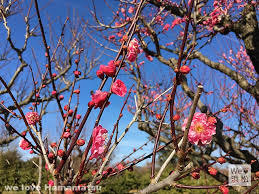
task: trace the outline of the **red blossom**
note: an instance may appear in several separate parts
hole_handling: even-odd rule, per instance
[[[81,90],[77,89],[73,91],[75,94],[79,94],[81,92],[79,91]]]
[[[81,139],[78,139],[77,142],[78,147],[79,146],[83,146],[85,144],[85,140]]]
[[[94,128],[92,135],[93,140],[92,142],[91,153],[90,160],[94,158],[98,158],[104,151],[105,147],[105,140],[107,136],[107,133],[108,131],[100,125],[98,125],[98,126]]]
[[[48,155],[49,160],[50,159],[53,159],[54,157],[54,153],[50,152]]]
[[[71,108],[68,112],[68,114],[70,117],[73,113],[73,110]]]
[[[134,11],[134,7],[131,6],[130,8],[129,6],[128,13],[132,14]]]
[[[68,105],[65,105],[64,108],[65,111],[68,111]]]
[[[52,148],[57,147],[57,143],[55,142],[51,143],[50,145]]]
[[[169,27],[170,29],[170,24],[165,24],[163,28],[163,31],[168,31]]]
[[[180,67],[180,72],[184,74],[188,74],[190,71],[191,70],[188,66],[184,65]]]
[[[60,151],[59,149],[57,153],[59,157],[63,157],[65,153],[61,148]]]
[[[124,168],[123,164],[119,163],[117,166],[117,167],[120,172],[123,168],[124,170]]]
[[[57,92],[56,91],[52,91],[51,94],[52,96],[56,96]]]
[[[81,75],[81,72],[79,71],[74,71],[74,74],[76,78],[80,77],[78,76]]]
[[[217,159],[217,162],[221,164],[225,163],[226,161],[224,157],[221,157]]]
[[[99,78],[103,79],[102,76],[102,72],[107,75],[107,76],[112,77],[115,75],[116,71],[116,67],[114,63],[114,61],[110,61],[107,66],[103,65],[100,65],[100,67],[98,71],[99,71],[97,75]]]
[[[156,114],[156,119],[161,120],[162,117],[161,114]]]
[[[145,55],[148,60],[152,62],[153,61],[153,57],[150,55],[147,54]]]
[[[46,171],[48,171],[49,170],[48,165],[46,162],[45,167]]]
[[[25,116],[26,119],[29,125],[34,125],[40,121],[40,117],[37,112],[28,112]]]
[[[52,187],[54,186],[54,181],[53,180],[49,180],[48,183],[49,186]]]
[[[112,84],[111,91],[119,96],[124,97],[127,92],[127,89],[125,85],[121,80],[118,79]]]
[[[69,138],[71,135],[71,133],[69,132],[64,132],[63,134],[63,138]]]
[[[26,137],[27,131],[23,131],[21,134],[24,138],[25,135]]]
[[[77,114],[76,117],[76,119],[80,120],[81,119],[81,115],[79,114]]]
[[[109,38],[110,41],[115,39],[115,35],[110,35]]]
[[[19,148],[20,147],[22,148],[20,149],[27,150],[31,149],[31,146],[29,142],[22,138],[19,144]]]
[[[92,100],[89,102],[89,106],[93,105],[95,108],[99,108],[97,107],[101,108],[105,102],[107,98],[108,94],[108,92],[103,92],[99,90],[98,90],[91,96]]]
[[[198,172],[192,172],[191,175],[194,179],[199,179],[200,177],[200,173]]]
[[[177,114],[173,116],[173,120],[176,121],[180,119],[180,116]]]
[[[215,168],[211,167],[210,168],[209,166],[208,171],[211,175],[216,175],[217,174],[217,170]]]
[[[91,174],[92,174],[93,177],[97,172],[96,170],[92,170]]]
[[[172,29],[177,25],[181,24],[184,20],[181,18],[176,18],[173,22],[171,26]]]
[[[222,184],[219,188],[222,193],[224,194],[228,194],[229,193],[229,189],[225,186],[223,185]]]
[[[64,98],[63,94],[62,96],[61,94],[59,97],[59,100],[63,100]]]
[[[100,79],[104,79],[104,72],[103,71],[99,69],[99,71],[98,69],[96,73],[97,77],[99,77]]]

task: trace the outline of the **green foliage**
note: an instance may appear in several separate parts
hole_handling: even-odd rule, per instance
[[[150,169],[145,167],[140,168],[135,168],[133,172],[127,171],[116,176],[102,181],[100,185],[102,187],[101,194],[120,194],[133,193],[139,190],[144,188],[149,185],[150,181]],[[213,178],[205,173],[201,172],[201,177],[197,181],[190,176],[188,176],[177,183],[184,185],[196,186],[207,185],[220,185],[221,183],[217,181]],[[159,194],[169,194],[167,193],[177,194],[181,193],[188,194],[203,194],[208,193],[207,190],[195,189],[189,190],[191,189],[170,188],[168,187],[154,193]],[[167,177],[171,171],[173,165],[170,165],[163,173],[160,180],[161,180]],[[220,194],[221,192],[217,189],[210,189],[209,191],[211,193],[216,193]],[[237,192],[231,189],[230,190],[229,194],[234,194]]]
[[[26,161],[21,160],[21,157],[19,153],[15,150],[11,150],[11,151],[4,152],[0,152],[0,191],[4,191],[5,190],[5,186],[9,185],[10,186],[17,186],[21,187],[22,185],[26,186],[33,185],[31,184],[37,185],[38,177],[38,169],[32,161],[35,161],[36,165],[38,163],[38,159],[36,158]],[[42,185],[46,184],[47,182],[47,173],[44,169],[44,165],[43,167],[43,174]]]
[[[149,176],[147,173],[143,174],[140,172],[135,171],[131,172],[127,171],[126,172],[119,174],[118,175],[114,177],[110,177],[110,178],[102,182],[101,187],[102,185],[102,189],[101,193],[103,194],[121,193],[129,193],[130,190],[136,189],[140,189],[149,184]]]

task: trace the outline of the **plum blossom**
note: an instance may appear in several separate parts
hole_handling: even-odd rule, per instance
[[[119,96],[124,97],[127,92],[127,89],[125,85],[121,80],[118,79],[112,84],[111,91]]]
[[[193,119],[191,123],[190,130],[189,129],[188,139],[192,144],[201,145],[209,144],[210,143],[212,139],[212,135],[216,134],[216,127],[215,125],[217,121],[216,120],[214,117],[210,117],[203,113],[198,113],[198,112],[194,114]],[[188,118],[186,118],[182,126],[182,130],[184,131],[186,127]]]
[[[71,137],[71,133],[69,132],[64,132],[63,134],[63,138],[67,138]]]
[[[99,77],[101,79],[105,78],[104,77],[104,72],[103,71],[99,69],[99,71],[98,69],[96,73],[97,77]]]
[[[115,75],[116,71],[116,67],[114,63],[114,61],[110,61],[107,66],[103,65],[100,65],[100,67],[98,71],[97,76],[101,78],[102,77],[102,73],[106,74],[107,76],[112,77]]]
[[[40,117],[37,112],[28,112],[25,116],[26,119],[29,125],[34,125],[40,121]]]
[[[27,150],[31,149],[31,147],[30,143],[23,138],[22,138],[19,144],[19,148],[20,147],[22,148],[20,149]]]
[[[111,35],[110,37],[109,35],[109,41],[114,40],[115,39],[115,35]]]
[[[217,159],[217,162],[221,164],[225,163],[226,161],[224,157],[221,157]]]
[[[49,169],[48,164],[46,162],[45,167],[46,171],[50,170]]]
[[[225,186],[223,185],[222,184],[219,188],[221,192],[221,193],[226,194],[230,193],[229,192],[229,189]]]
[[[97,158],[104,152],[105,148],[105,140],[107,136],[107,133],[108,131],[100,125],[98,125],[98,126],[94,128],[92,135],[93,140],[92,142],[91,153],[90,160],[94,158]]]
[[[99,90],[97,90],[91,97],[92,99],[89,104],[93,105],[95,108],[99,108],[97,107],[101,108],[105,102],[107,98],[108,94],[108,92],[103,92]]]
[[[138,40],[135,38],[129,43],[128,49],[127,58],[130,62],[134,62],[136,59],[138,54],[140,53],[139,44]]]
[[[190,71],[191,70],[188,66],[184,65],[180,67],[180,72],[184,74],[188,74]]]
[[[180,18],[176,18],[172,23],[171,27],[172,29],[177,25],[182,24],[180,23],[184,22],[184,19]]]
[[[152,62],[153,61],[153,57],[150,55],[147,54],[145,55],[148,60]]]
[[[169,27],[170,29],[170,24],[165,24],[163,28],[163,31],[168,31]]]
[[[117,166],[117,167],[120,172],[123,168],[124,170],[124,168],[123,164],[119,163]]]
[[[130,8],[129,6],[128,13],[132,14],[134,12],[134,8],[131,6]]]
[[[53,187],[54,185],[54,181],[53,180],[49,180],[48,183],[49,186]]]
[[[209,166],[208,171],[211,175],[216,175],[217,174],[217,170],[215,168],[211,167],[210,168]]]

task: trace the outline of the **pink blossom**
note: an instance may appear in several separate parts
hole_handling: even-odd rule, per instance
[[[115,39],[115,35],[110,35],[109,37],[109,41],[114,40]]]
[[[117,166],[117,167],[120,172],[123,168],[124,170],[124,168],[123,164],[119,163]]]
[[[63,138],[69,138],[71,135],[71,133],[69,132],[64,132],[63,134]]]
[[[229,192],[229,190],[226,186],[222,185],[219,187],[219,188],[222,194],[228,194]]]
[[[208,117],[206,114],[202,113],[195,113],[192,120],[188,136],[188,139],[192,144],[201,145],[209,144],[210,143],[212,139],[212,135],[216,134],[216,127],[215,125],[217,121],[216,120],[214,117]],[[186,118],[183,123],[182,128],[183,132],[185,130],[188,118]]]
[[[30,143],[23,138],[22,138],[19,144],[19,146],[22,148],[20,149],[27,150],[31,149],[31,147]]]
[[[118,79],[112,84],[111,91],[119,96],[124,97],[127,92],[127,89],[125,85],[121,80]]]
[[[25,116],[27,121],[29,125],[34,125],[41,120],[40,119],[40,118],[37,112],[28,112]]]
[[[123,8],[121,8],[121,13],[125,14],[126,10]]]
[[[168,31],[168,30],[170,26],[170,24],[165,24],[163,28],[163,31]]]
[[[180,67],[180,72],[184,74],[188,74],[190,71],[191,70],[188,66],[184,65]]]
[[[45,167],[46,171],[50,170],[49,169],[47,164],[46,162]]]
[[[130,8],[129,6],[128,13],[132,14],[134,12],[134,8],[131,6]]]
[[[107,98],[108,94],[108,92],[103,92],[99,90],[97,90],[91,97],[92,99],[90,103],[96,108],[99,108],[97,107],[101,108],[105,102]]]
[[[112,77],[115,75],[116,71],[116,67],[114,63],[114,61],[112,64],[111,60],[108,64],[108,66],[102,65],[100,65],[100,67],[98,71],[99,71],[99,74],[102,72],[107,75],[107,76]],[[101,78],[102,76],[100,77],[97,73],[97,76]]]
[[[104,77],[104,72],[103,71],[99,69],[99,71],[98,69],[96,73],[97,77],[99,77],[101,79],[105,78]]]
[[[81,115],[79,114],[77,114],[76,117],[76,119],[80,120],[81,119]]]
[[[184,20],[181,18],[176,18],[173,22],[171,26],[172,29],[177,25],[181,24]]]
[[[153,57],[150,55],[147,54],[145,55],[148,60],[152,62],[153,61]]]
[[[216,175],[217,174],[217,170],[215,168],[211,167],[210,168],[209,166],[208,171],[211,175]]]
[[[48,183],[49,186],[53,187],[54,185],[54,181],[53,180],[49,180]]]
[[[138,42],[139,43],[137,39],[135,37],[129,44],[128,49],[127,58],[130,62],[134,62],[136,60],[137,56],[140,52],[139,46]]]
[[[92,135],[93,141],[92,140],[91,154],[90,159],[97,158],[104,152],[105,148],[105,140],[107,136],[107,133],[108,131],[100,125],[98,125],[98,126],[94,128]]]

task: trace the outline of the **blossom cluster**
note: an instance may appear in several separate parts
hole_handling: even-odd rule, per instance
[[[22,138],[19,143],[19,147],[24,150],[29,150],[31,147],[30,143],[23,138]]]
[[[40,121],[40,117],[37,112],[28,112],[25,116],[26,119],[29,125],[34,125]]]
[[[92,142],[91,153],[90,160],[94,158],[97,158],[104,152],[105,148],[105,142],[107,135],[107,133],[108,131],[100,125],[98,125],[98,126],[94,128],[92,135]]]
[[[136,60],[137,56],[140,52],[139,46],[140,48],[138,40],[135,38],[129,43],[128,49],[127,58],[130,62],[134,62]]]

